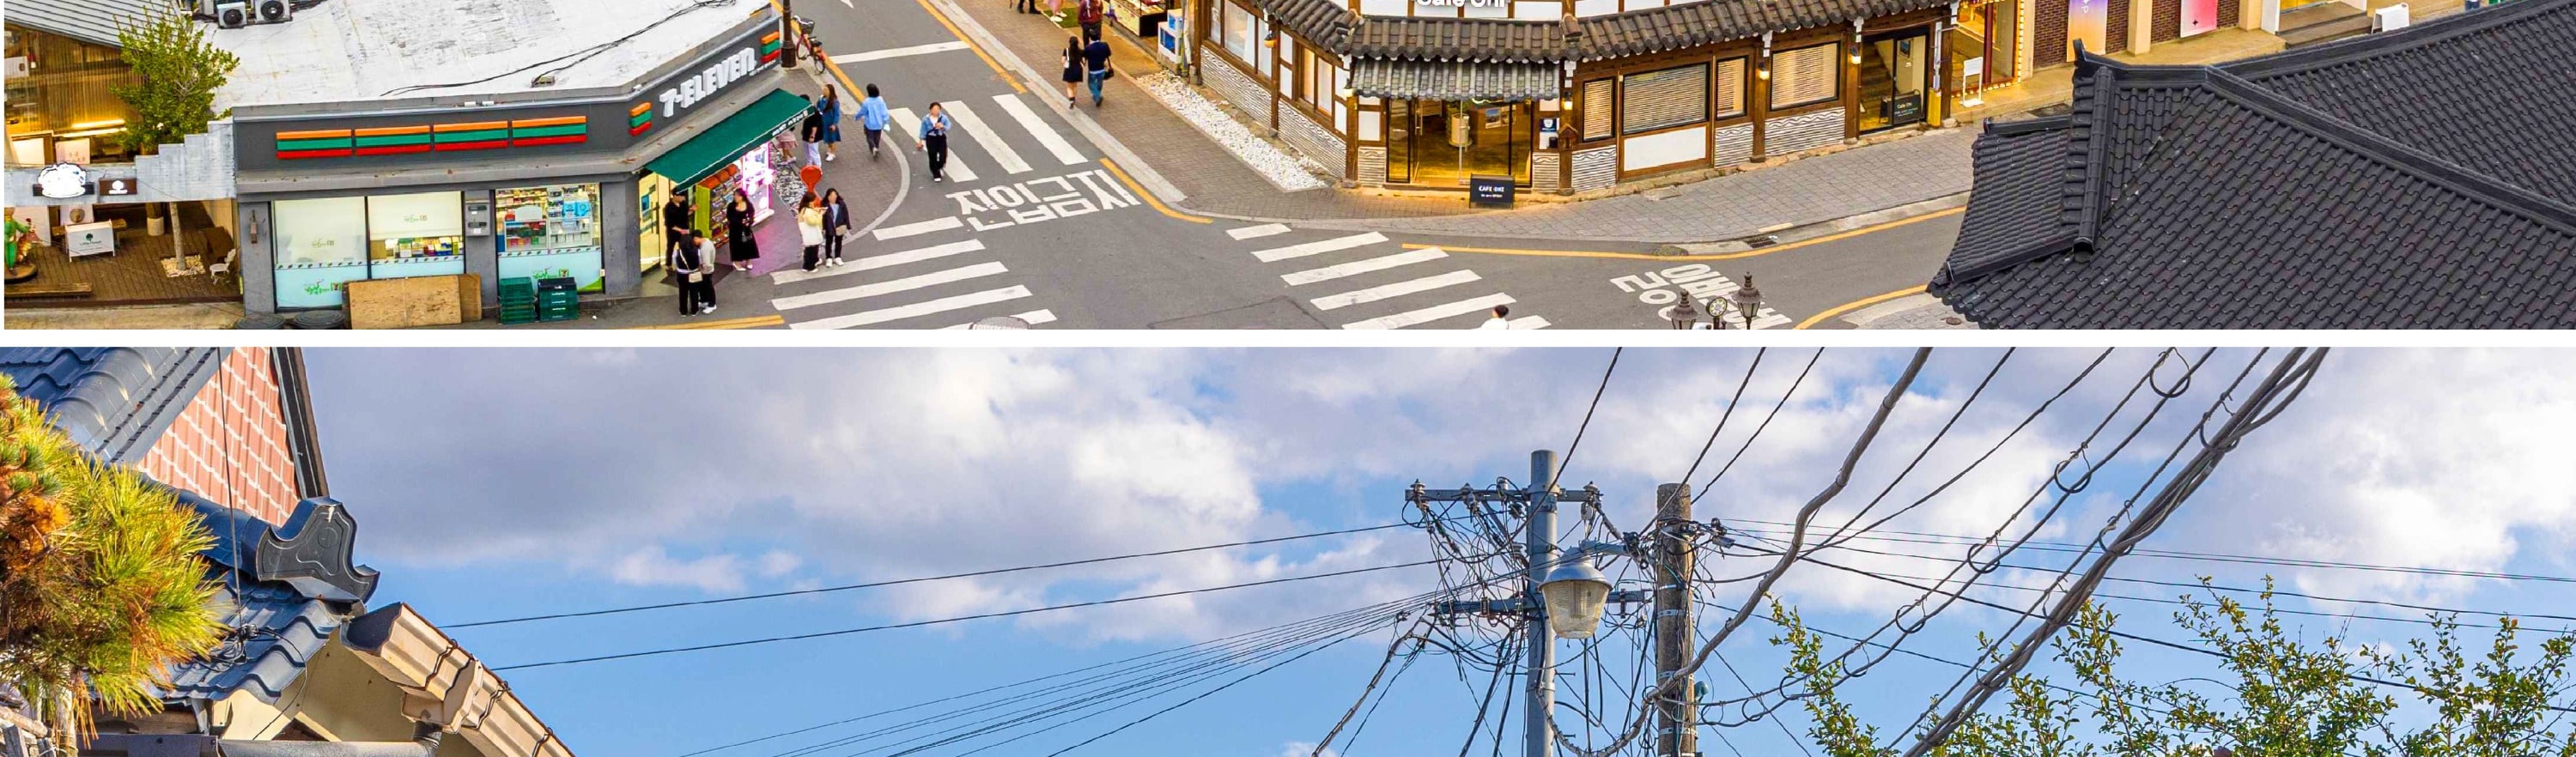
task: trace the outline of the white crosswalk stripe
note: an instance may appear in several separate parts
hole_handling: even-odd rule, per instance
[[[1414,250],[1282,275],[1288,285],[1294,286],[1324,281],[1392,268],[1408,264],[1446,258],[1446,252],[1436,247]]]
[[[1277,248],[1257,251],[1253,254],[1259,260],[1266,263],[1371,245],[1388,241],[1387,237],[1375,232],[1365,233]]]
[[[994,97],[999,106],[1032,135],[1057,159],[1064,165],[1076,165],[1085,162],[1085,158],[1070,142],[1054,130],[1045,125],[1032,108],[1016,94],[1002,94]]]
[[[1481,277],[1470,269],[1451,272],[1316,298],[1312,303],[1320,310],[1332,310],[1353,305],[1389,299],[1400,296],[1478,281]]]
[[[874,230],[871,236],[881,241],[958,228],[964,223],[954,216],[946,216],[925,221],[880,228]]]
[[[943,106],[957,126],[974,138],[976,144],[1008,174],[1027,173],[1032,167],[993,130],[981,118],[966,102],[946,102]],[[951,148],[953,153],[956,145],[953,138]]]
[[[1352,330],[1403,328],[1446,318],[1486,311],[1501,305],[1506,305],[1516,301],[1508,295],[1499,293],[1346,324],[1340,328]]]
[[[820,268],[810,272],[794,269],[781,270],[772,274],[773,282],[782,285],[855,273],[987,249],[980,240],[969,239],[918,249],[859,258],[844,266]]]
[[[1553,325],[1543,317],[1537,316],[1523,317],[1506,321],[1512,330],[1525,330],[1544,329]]]
[[[1009,316],[1032,326],[1055,322],[1059,318],[1050,310],[1042,309]],[[943,330],[959,330],[972,328],[976,323],[970,322],[943,327]]]
[[[845,329],[946,312],[960,309],[1030,297],[1032,293],[1025,286],[1014,285],[1000,289],[988,290],[899,306],[790,324],[793,329]]]
[[[944,167],[944,175],[948,180],[956,182],[971,182],[978,178],[972,169],[958,157],[958,135],[952,132],[948,141],[950,147]],[[892,125],[917,146],[921,145],[921,118],[907,108],[894,108],[889,111]]]
[[[1268,236],[1290,232],[1290,228],[1283,224],[1269,223],[1232,229],[1227,233],[1237,241]]]
[[[1003,274],[1008,270],[1001,262],[988,262],[964,267],[816,293],[783,297],[772,300],[772,306],[781,311],[845,301],[900,292],[968,279]]]
[[[962,50],[968,49],[967,44],[959,40],[831,56],[834,63],[849,64],[940,52]]]

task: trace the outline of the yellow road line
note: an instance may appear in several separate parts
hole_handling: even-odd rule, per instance
[[[1835,316],[1854,310],[1897,298],[1919,294],[1928,290],[1923,284],[1866,298],[1834,307],[1804,320],[1796,325],[1795,329],[1804,330]]]
[[[1876,232],[1964,212],[1963,206],[1819,237],[1738,253],[1699,255],[1662,255],[1643,253],[1464,247],[1411,243],[1401,245],[1408,249],[1436,247],[1449,252],[1554,257],[1689,261],[1716,261],[1748,258],[1772,254]]]
[[[966,44],[1017,93],[1026,94],[1026,88],[988,53],[971,39],[943,13],[930,4],[929,0],[916,0],[923,9],[927,11],[953,35]]]
[[[1156,210],[1167,216],[1184,221],[1203,224],[1213,223],[1213,219],[1178,212],[1167,206],[1138,183],[1111,160],[1104,158],[1099,161],[1124,183]]]
[[[640,327],[635,328],[654,330],[711,330],[756,328],[785,325],[782,315],[771,315],[723,320]]]

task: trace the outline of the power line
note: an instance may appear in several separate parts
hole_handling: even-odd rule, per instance
[[[1373,526],[1228,543],[969,572],[826,587],[604,609],[471,622],[447,626],[454,629],[616,614],[826,593],[1066,567],[1257,545],[1359,533],[1424,524],[1417,522],[1399,522]]]
[[[502,671],[557,666],[728,648],[926,626],[971,620],[995,618],[1180,596],[1429,565],[1438,560],[1426,560],[1407,563],[1372,567],[1219,586],[1109,599],[894,624],[888,624],[810,633],[752,639],[497,667],[492,670]]]
[[[2521,581],[2576,583],[2576,577],[2439,568],[2415,567],[2302,558],[2270,557],[2160,549],[2139,548],[2130,556],[2246,564],[2304,567]],[[1882,529],[1882,533],[1931,538],[1925,539],[1907,539],[1875,535],[1850,537],[1878,541],[1946,545],[1966,545],[1974,543],[1974,537],[1938,533]],[[2086,549],[2085,545],[2032,540],[2022,548],[2040,551],[2068,552]],[[1743,518],[1729,518],[1730,522],[1780,526],[1794,525],[1785,522]]]

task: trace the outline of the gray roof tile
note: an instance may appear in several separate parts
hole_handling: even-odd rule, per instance
[[[21,393],[40,404],[61,430],[94,457],[114,465],[138,462],[219,367],[227,348],[112,347],[56,348],[0,347],[0,371],[14,379]]]
[[[116,31],[119,19],[137,17],[171,6],[170,0],[10,0],[1,14],[9,22],[110,47],[118,47]]]

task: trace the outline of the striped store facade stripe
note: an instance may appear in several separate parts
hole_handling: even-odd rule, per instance
[[[773,31],[761,38],[760,56],[760,62],[764,64],[770,63],[779,59],[781,52],[781,36],[779,32]]]
[[[432,148],[432,134],[429,126],[406,126],[401,127],[363,128],[354,130],[355,155],[378,155],[429,152]]]
[[[652,128],[652,102],[637,103],[630,110],[630,117],[629,132],[630,136],[640,135]]]
[[[568,116],[530,119],[517,119],[510,122],[510,146],[515,147],[582,143],[586,141],[587,119],[583,116]]]
[[[434,148],[438,151],[458,151],[502,148],[509,146],[509,121],[493,121],[447,124],[438,124],[432,127]]]
[[[311,131],[283,131],[276,135],[276,154],[279,159],[292,159],[338,157],[347,157],[354,154],[351,130],[315,130]]]

